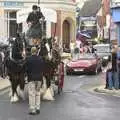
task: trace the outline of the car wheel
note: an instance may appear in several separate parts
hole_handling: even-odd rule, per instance
[[[70,75],[72,74],[68,71],[66,71],[66,75]]]

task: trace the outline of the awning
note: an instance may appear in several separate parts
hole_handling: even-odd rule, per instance
[[[43,14],[45,18],[45,20],[51,22],[56,23],[57,21],[57,14],[55,10],[42,7],[40,7]],[[28,16],[28,15],[32,10],[32,8],[26,8],[19,10],[17,13],[17,23],[20,23],[25,22]]]

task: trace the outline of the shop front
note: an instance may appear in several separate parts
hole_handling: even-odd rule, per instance
[[[0,22],[1,20],[0,24],[1,28],[0,35],[0,37],[8,38],[11,37],[15,37],[17,30],[17,26],[18,28],[17,24],[16,19],[17,21],[16,16],[17,11],[23,7],[24,7],[24,3],[23,2],[9,1],[1,1],[0,4]],[[20,28],[22,29],[21,26]]]

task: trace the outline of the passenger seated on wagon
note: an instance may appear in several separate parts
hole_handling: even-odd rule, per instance
[[[40,21],[42,19],[44,19],[44,17],[42,13],[40,8],[38,6],[34,5],[33,4],[32,10],[33,10],[28,16],[27,21],[26,21],[29,26],[30,26],[29,30],[28,30],[26,35],[27,35],[28,38],[41,38],[42,36],[42,29]]]

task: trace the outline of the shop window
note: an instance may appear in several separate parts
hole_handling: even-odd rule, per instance
[[[22,32],[22,24],[21,22],[18,26],[18,29],[21,34]]]
[[[17,30],[18,26],[16,22],[16,11],[10,11],[9,14],[9,20],[8,18],[9,22],[9,37],[16,37]]]

